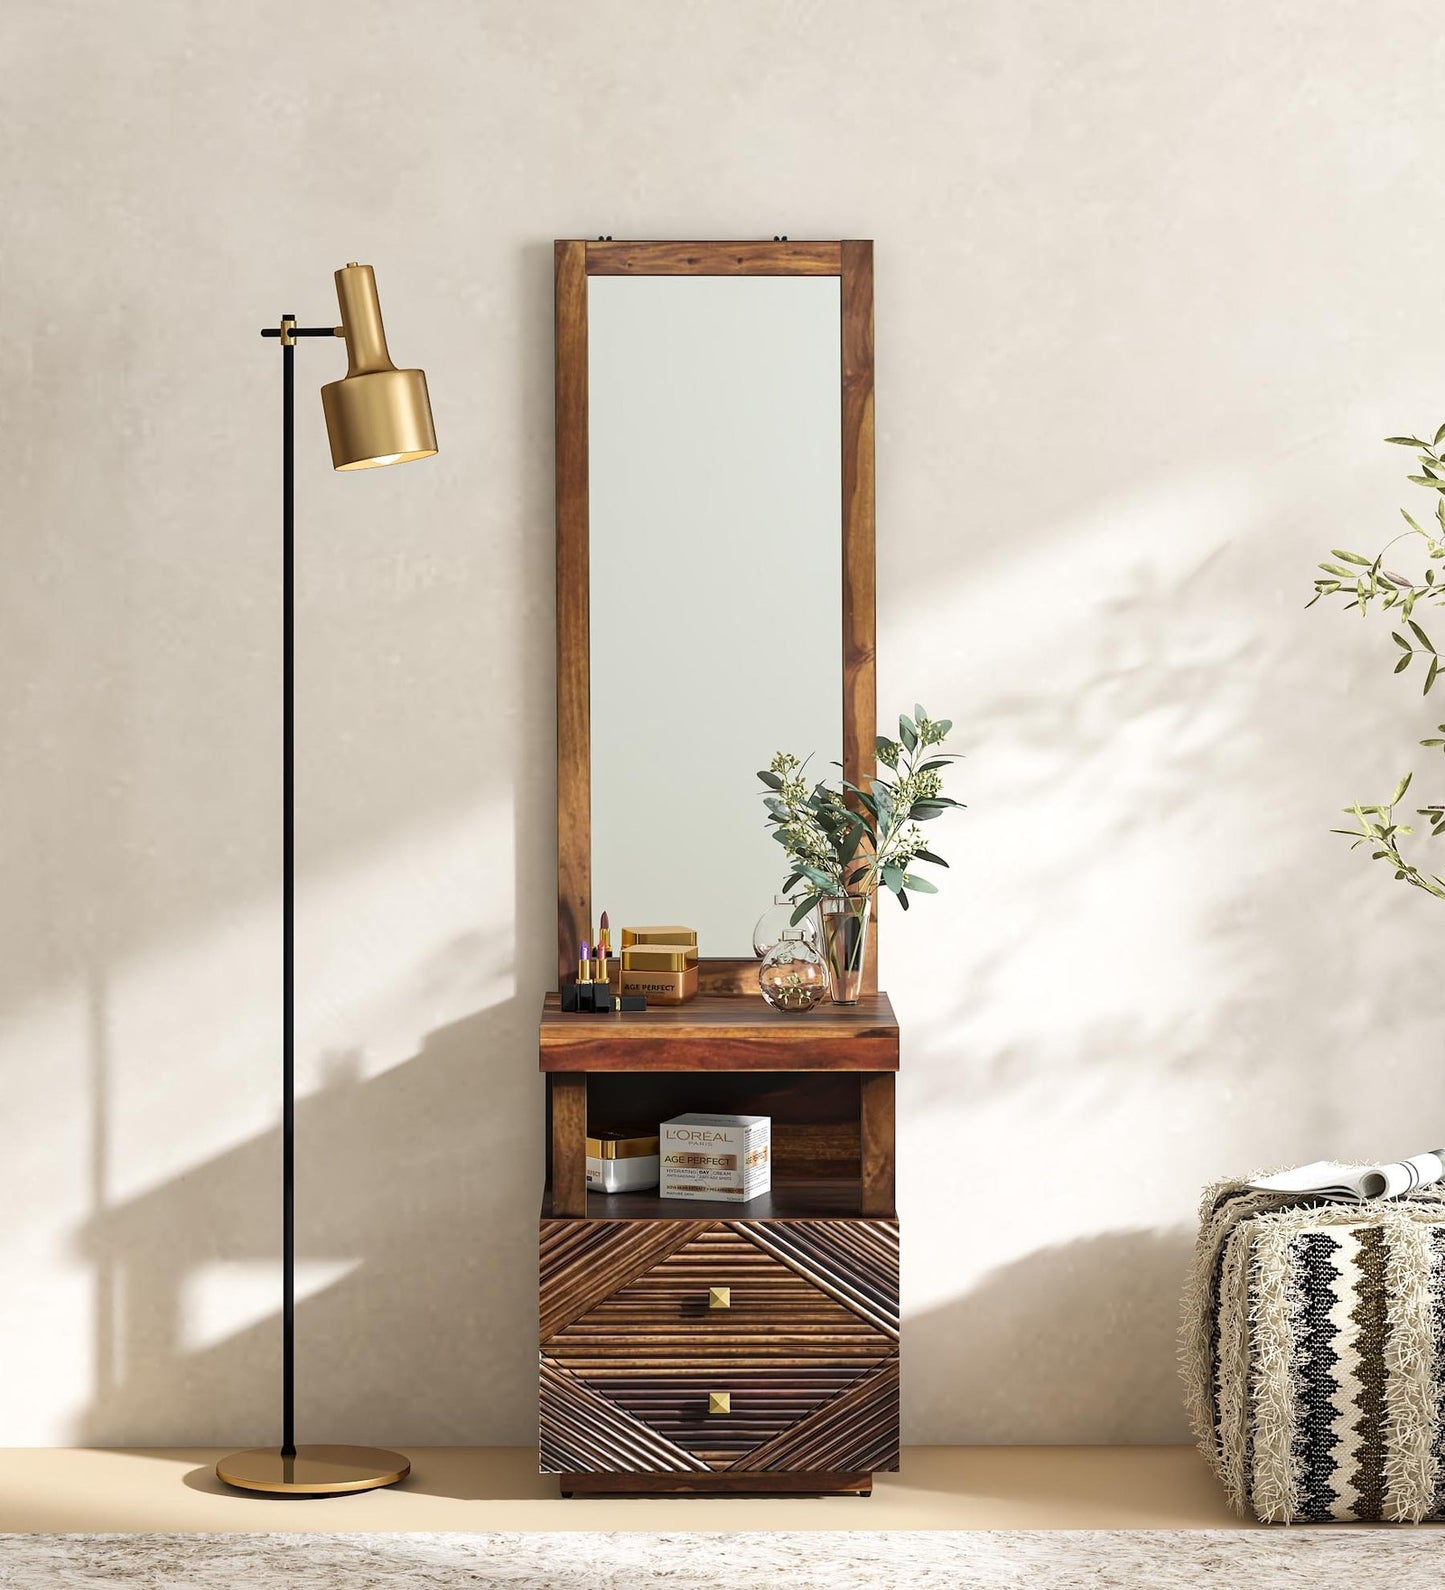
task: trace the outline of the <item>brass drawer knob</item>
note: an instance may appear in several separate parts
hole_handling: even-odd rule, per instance
[[[731,1412],[730,1403],[730,1392],[710,1392],[708,1396],[708,1411],[709,1415],[727,1414]]]
[[[710,1310],[719,1309],[729,1309],[731,1305],[730,1287],[724,1286],[709,1287],[708,1300],[708,1306]]]

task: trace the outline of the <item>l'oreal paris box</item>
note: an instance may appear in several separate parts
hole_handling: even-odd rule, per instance
[[[607,1193],[628,1192],[657,1187],[659,1179],[659,1138],[636,1129],[626,1129],[619,1131],[600,1131],[586,1138],[586,1182],[590,1189]]]
[[[770,1117],[689,1113],[663,1123],[660,1128],[660,1197],[744,1203],[770,1190]]]

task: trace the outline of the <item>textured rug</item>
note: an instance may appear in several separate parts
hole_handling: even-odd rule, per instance
[[[286,1590],[446,1590],[456,1587],[513,1587],[517,1590],[815,1590],[903,1590],[917,1586],[980,1590],[1027,1586],[1031,1590],[1302,1590],[1439,1590],[1445,1575],[1445,1536],[1426,1526],[1322,1531],[1062,1531],[734,1533],[122,1534],[0,1536],[0,1585],[51,1590],[111,1584],[165,1590],[284,1586]]]

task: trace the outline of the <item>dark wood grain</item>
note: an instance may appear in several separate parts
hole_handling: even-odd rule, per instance
[[[557,827],[558,853],[558,979],[574,976],[580,942],[590,936],[590,669],[588,409],[588,356],[585,246],[577,241],[555,244],[556,561]]]
[[[589,1220],[651,1222],[716,1216],[730,1209],[758,1222],[818,1218],[854,1218],[862,1216],[861,1183],[856,1179],[810,1178],[791,1181],[775,1180],[770,1191],[744,1204],[735,1205],[704,1201],[659,1198],[656,1191],[612,1194],[588,1191],[584,1212]],[[561,1215],[552,1202],[550,1186],[543,1190],[542,1219]],[[891,1217],[893,1210],[876,1211],[878,1218]]]
[[[846,1468],[876,1472],[896,1472],[899,1466],[899,1366],[893,1359],[844,1388],[834,1402],[816,1408],[783,1428],[766,1443],[749,1449],[733,1467],[753,1471],[787,1471]]]
[[[539,1233],[539,1272],[541,1279],[540,1335],[544,1342],[588,1311],[618,1287],[626,1286],[714,1224],[706,1216],[620,1225],[615,1222],[553,1218],[544,1214]]]
[[[860,1113],[862,1213],[866,1215],[886,1215],[892,1212],[895,1201],[895,1075],[891,1073],[871,1073],[861,1076]]]
[[[873,255],[872,241],[848,241],[841,244],[842,450],[843,732],[844,778],[865,790],[876,770],[876,574]],[[879,913],[875,904],[864,966],[863,988],[869,994],[878,990]]]
[[[898,1230],[892,1221],[813,1220],[776,1223],[722,1219],[648,1222],[543,1221],[541,1250],[541,1464],[544,1472],[648,1473],[847,1471],[893,1467],[897,1457]],[[728,1287],[732,1306],[716,1311],[708,1305],[711,1287]],[[727,1412],[712,1411],[710,1393],[727,1393]]]
[[[586,268],[589,275],[839,276],[842,246],[836,241],[758,241],[591,241],[586,243]]]
[[[565,1498],[609,1498],[659,1496],[842,1496],[870,1497],[872,1493],[872,1474],[791,1473],[783,1472],[757,1473],[735,1472],[674,1474],[563,1473],[559,1474],[561,1495]]]
[[[806,1014],[779,1014],[759,1000],[700,995],[687,1005],[603,1016],[563,1012],[557,994],[546,996],[540,1026],[540,1062],[542,1071],[707,1071],[897,1070],[899,1047],[898,1025],[886,994],[874,993],[850,1007],[825,1004]]]
[[[586,1153],[587,1079],[585,1073],[553,1073],[548,1079],[551,1193],[553,1207],[558,1215],[580,1216],[586,1213]]]

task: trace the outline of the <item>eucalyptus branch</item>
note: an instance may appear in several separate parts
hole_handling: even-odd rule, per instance
[[[953,725],[950,720],[933,720],[916,704],[913,717],[900,715],[898,740],[878,736],[874,749],[884,772],[869,779],[866,789],[841,778],[836,788],[822,781],[809,787],[805,762],[788,753],[777,753],[768,770],[759,773],[774,839],[782,845],[792,869],[784,885],[784,893],[803,885],[792,918],[798,923],[826,897],[849,895],[867,897],[882,885],[907,909],[910,893],[937,893],[937,885],[910,870],[916,862],[946,867],[945,860],[928,849],[919,825],[963,804],[942,793],[942,772],[956,757],[938,750]]]

